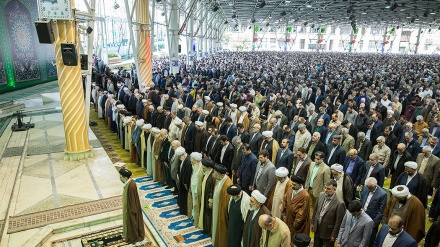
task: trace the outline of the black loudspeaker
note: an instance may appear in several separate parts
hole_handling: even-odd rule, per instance
[[[36,29],[38,37],[40,43],[48,44],[52,44],[54,41],[54,34],[53,36],[51,21],[36,21],[35,24]]]
[[[181,45],[179,43],[178,48],[178,52],[181,53]]]
[[[81,70],[88,70],[88,55],[86,54],[81,54],[80,57]]]
[[[78,57],[75,44],[67,43],[62,43],[61,46],[61,52],[63,60],[64,65],[67,66],[77,66],[78,64]]]

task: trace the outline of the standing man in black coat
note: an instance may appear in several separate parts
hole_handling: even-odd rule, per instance
[[[218,139],[219,139],[221,147],[220,152],[217,152],[217,154],[214,160],[215,163],[220,164],[227,168],[227,175],[231,177],[232,171],[232,161],[234,157],[234,148],[225,135],[221,135]]]
[[[387,167],[386,168],[391,176],[390,187],[388,188],[392,189],[396,184],[397,177],[399,177],[405,170],[404,163],[412,160],[411,154],[410,154],[406,151],[406,147],[404,143],[400,143],[397,145],[397,149],[393,154]]]

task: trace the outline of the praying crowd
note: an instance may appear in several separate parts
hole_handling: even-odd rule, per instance
[[[182,57],[179,74],[171,75],[168,60],[154,60],[152,85],[138,82],[135,71],[120,70],[113,72],[107,67],[94,70],[92,96],[98,115],[119,138],[124,149],[130,151],[130,159],[176,195],[180,212],[193,220],[194,226],[211,236],[214,247],[252,246],[310,246],[361,246],[438,246],[440,239],[440,173],[440,111],[440,83],[439,60],[437,56],[290,52],[220,52],[198,59],[190,66]],[[427,220],[433,224],[425,229]]]

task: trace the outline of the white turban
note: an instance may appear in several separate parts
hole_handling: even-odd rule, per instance
[[[142,127],[142,129],[147,130],[151,129],[152,127],[152,125],[148,123],[146,125],[145,123]]]
[[[124,91],[128,91],[130,90],[126,87],[122,90]]]
[[[252,197],[257,201],[262,204],[265,203],[267,198],[260,192],[257,190],[253,190],[251,194]]]
[[[245,112],[247,110],[245,106],[240,106],[239,109],[241,112]]]
[[[185,149],[183,147],[179,147],[175,150],[175,154],[179,156],[183,154],[184,152],[185,154]]]
[[[408,187],[404,185],[396,185],[391,191],[394,196],[398,198],[404,198],[408,196],[410,192],[409,191]]]
[[[182,122],[182,120],[178,118],[177,117],[174,121],[175,126],[176,125],[180,125]]]
[[[136,121],[136,125],[140,127],[141,126],[144,124],[144,120],[142,119],[140,119]]]
[[[288,169],[284,167],[279,167],[279,168],[275,170],[275,175],[278,177],[287,177],[289,173]]]
[[[154,133],[159,133],[160,131],[160,129],[156,127],[154,127],[150,130]]]
[[[205,96],[204,98],[209,101],[212,99],[208,96]]]
[[[147,101],[147,99],[142,99],[142,103],[148,102]]]
[[[179,109],[183,109],[183,105],[181,104],[179,104],[177,108]]]
[[[119,109],[123,109],[126,107],[122,104],[118,104],[116,107]]]
[[[222,102],[218,102],[217,105],[218,106],[223,106],[223,103]]]
[[[230,107],[233,108],[237,108],[237,105],[235,104],[230,104]]]
[[[273,136],[273,132],[271,131],[263,131],[262,134],[265,138],[266,137],[271,138]]]
[[[204,114],[209,115],[209,111],[205,110],[202,110],[203,115]]]
[[[343,172],[343,166],[339,164],[334,164],[331,166],[331,170],[334,170],[340,173],[341,172]]]
[[[202,154],[198,152],[192,152],[190,156],[192,158],[196,160],[197,161],[201,161],[202,159]]]
[[[394,114],[394,111],[392,110],[387,110],[387,113]]]
[[[195,124],[201,127],[203,126],[203,122],[197,121],[196,120]]]
[[[417,163],[412,161],[407,161],[409,162],[405,162],[404,165],[406,167],[412,168],[413,169],[417,169],[418,165]]]
[[[124,116],[123,122],[125,123],[129,123],[131,121],[132,117],[130,116],[126,116],[125,118]]]

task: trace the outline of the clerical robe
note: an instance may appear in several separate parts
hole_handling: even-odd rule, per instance
[[[281,212],[285,213],[285,222],[289,228],[292,236],[294,236],[299,233],[304,233],[308,235],[310,232],[310,217],[311,219],[310,210],[310,198],[308,192],[304,189],[300,191],[295,195],[293,193],[294,191],[292,186],[291,186],[287,188],[286,187],[286,191],[281,209]]]
[[[135,129],[132,134],[131,139],[132,143],[135,145],[135,149],[137,156],[137,160],[138,160],[137,164],[140,166],[141,165],[142,157],[143,156],[141,152],[141,139],[142,129],[140,126],[136,126]]]
[[[271,203],[267,204],[268,209],[272,211],[271,212],[272,216],[274,216],[278,218],[281,218],[281,213],[280,209],[283,203],[284,198],[288,188],[292,186],[292,181],[288,178],[286,178],[282,184],[278,181],[275,183],[274,188],[269,196],[267,201]]]
[[[144,240],[145,232],[142,212],[137,187],[135,182],[130,178],[124,185],[124,189],[122,198],[123,202],[122,208],[123,226],[123,235],[126,242],[129,243],[136,242]]]
[[[201,164],[197,165],[192,165],[193,171],[191,177],[190,187],[190,191],[189,192],[192,196],[188,197],[189,201],[189,208],[193,210],[191,212],[193,220],[198,223],[199,222],[200,206],[200,198],[198,192],[198,187],[200,183],[198,182],[202,180],[203,180],[203,172],[202,165]]]
[[[249,202],[251,197],[247,193],[243,191],[241,197],[237,201],[231,198],[229,203],[228,210],[228,247],[241,247],[243,228],[246,217],[250,207]]]
[[[413,237],[418,243],[424,238],[425,234],[425,210],[423,205],[417,197],[411,194],[411,196],[404,205],[400,207],[396,197],[392,196],[388,202],[383,213],[382,224],[386,224],[391,216],[398,214],[404,221],[404,227],[405,231]]]
[[[127,123],[124,123],[124,146],[123,144],[124,149],[129,151],[130,149],[130,147],[129,143],[130,145],[131,129],[131,121]]]
[[[147,174],[150,176],[154,175],[153,174],[153,157],[152,148],[154,141],[155,138],[153,134],[150,133],[150,134],[148,137],[146,145],[147,154],[146,159],[146,164]]]
[[[191,177],[192,171],[192,166],[190,160],[190,155],[186,155],[188,156],[182,161],[181,162],[180,167],[180,171],[178,175],[179,181],[178,196],[178,200],[179,211],[181,215],[187,215],[189,218],[190,216],[191,211],[188,210],[188,195]]]
[[[163,137],[160,137],[160,136],[156,138],[153,144],[153,157],[155,170],[153,174],[153,180],[164,184],[165,183],[164,172],[164,168],[160,158],[161,149],[162,147]]]
[[[152,154],[148,155],[147,150],[147,141],[149,137],[150,133],[146,130],[143,130],[140,136],[141,138],[140,142],[141,144],[141,167],[145,169],[147,160],[146,162],[148,156],[152,156],[150,155]]]
[[[129,139],[130,137],[130,162],[134,163],[138,163],[139,159],[139,155],[138,157],[136,146],[134,142],[133,141],[132,136],[133,138],[133,133],[135,133],[136,123],[134,119],[133,119],[131,123],[131,129]]]
[[[209,202],[213,200],[214,188],[215,188],[216,180],[213,176],[213,169],[206,175],[204,175],[203,179],[200,183],[198,187],[198,192],[200,200],[200,212],[198,224],[198,228],[202,230],[206,234],[211,234],[212,228],[212,208],[209,207]]]
[[[213,201],[213,219],[212,240],[214,247],[220,247],[227,246],[228,235],[228,208],[230,196],[227,192],[227,188],[233,184],[231,180],[226,174],[223,179],[217,182],[214,192]]]
[[[243,229],[243,247],[258,247],[260,243],[260,239],[262,231],[262,228],[259,226],[258,221],[259,217],[264,214],[270,214],[270,211],[266,206],[262,205],[258,210],[257,212],[252,211],[254,210],[249,210]]]
[[[279,146],[278,142],[274,139],[273,139],[268,142],[264,140],[262,142],[260,147],[260,151],[264,149],[267,149],[269,153],[269,158],[274,165],[275,163],[277,154],[279,147]]]

